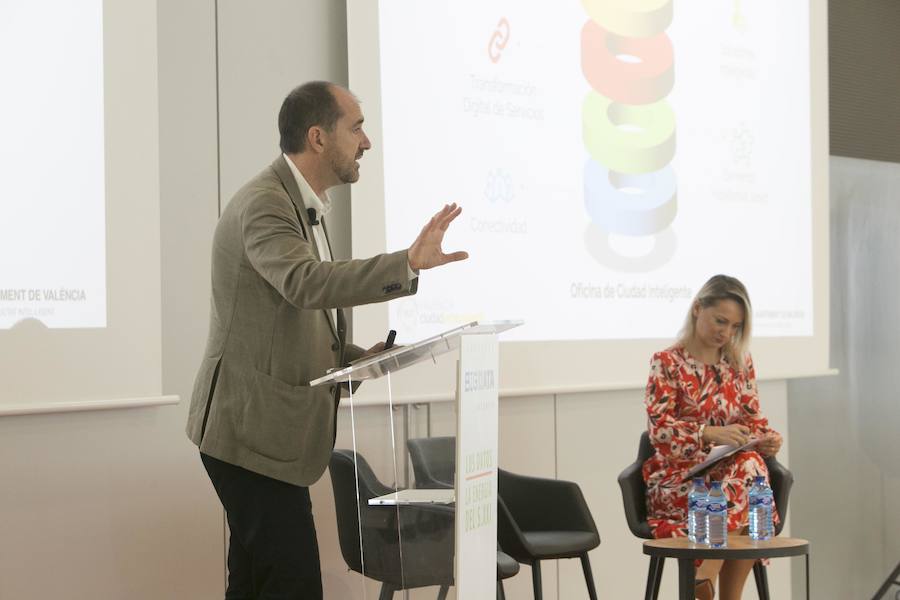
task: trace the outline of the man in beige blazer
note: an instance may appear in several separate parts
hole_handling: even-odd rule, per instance
[[[227,599],[318,599],[322,597],[318,552],[308,490],[327,466],[334,441],[339,389],[308,386],[311,380],[364,354],[364,350],[345,341],[343,308],[415,294],[419,271],[466,258],[466,252],[444,253],[441,248],[444,232],[462,210],[454,204],[443,207],[425,226],[409,249],[362,260],[332,260],[324,220],[330,204],[326,189],[359,180],[359,158],[372,146],[362,128],[363,116],[354,95],[342,87],[325,82],[311,82],[294,89],[283,102],[278,121],[282,155],[238,191],[222,213],[214,235],[212,253],[212,295],[209,338],[193,391],[187,427],[188,436],[200,449],[202,461],[224,506],[231,531]],[[369,349],[379,352],[383,343]]]

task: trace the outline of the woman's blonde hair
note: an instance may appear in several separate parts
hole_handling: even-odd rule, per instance
[[[683,327],[679,334],[678,343],[683,346],[691,340],[695,333],[696,323],[696,317],[694,313],[694,307],[698,305],[702,308],[706,308],[716,305],[719,301],[727,299],[737,302],[744,309],[744,318],[742,327],[734,337],[728,341],[723,349],[723,353],[726,359],[733,368],[741,370],[746,369],[746,358],[751,337],[752,325],[752,309],[748,293],[744,285],[736,278],[721,274],[714,276],[707,281],[699,291],[691,303]]]

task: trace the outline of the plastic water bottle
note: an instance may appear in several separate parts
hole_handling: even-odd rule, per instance
[[[749,533],[751,538],[755,540],[766,540],[771,539],[774,533],[772,512],[773,508],[773,492],[766,482],[765,477],[755,477],[754,483],[749,492]]]
[[[716,548],[727,546],[727,500],[723,491],[721,481],[712,481],[707,498],[707,541],[710,546]]]
[[[691,542],[696,543],[703,544],[707,542],[706,535],[707,526],[706,519],[706,510],[708,490],[706,489],[704,478],[693,478],[693,486],[689,494],[688,501],[688,536]]]

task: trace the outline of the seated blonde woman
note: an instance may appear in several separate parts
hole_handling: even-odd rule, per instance
[[[722,481],[729,508],[728,533],[742,533],[748,524],[748,492],[755,476],[769,477],[763,456],[775,456],[782,444],[782,436],[771,428],[760,410],[754,367],[748,349],[751,332],[751,304],[744,284],[732,277],[717,274],[705,284],[692,302],[678,341],[672,346],[655,354],[652,359],[645,399],[649,434],[655,453],[643,464],[643,476],[647,486],[648,521],[655,538],[687,536],[687,500],[691,482],[684,480],[690,468],[704,460],[712,446],[722,444],[742,445],[752,438],[759,440],[753,450],[740,452],[716,464],[707,475],[707,481]],[[717,580],[721,600],[739,600],[747,577],[753,565],[753,560],[705,561],[701,563],[697,572],[697,598],[713,599]]]

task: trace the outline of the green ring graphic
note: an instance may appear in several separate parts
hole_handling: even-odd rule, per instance
[[[631,174],[645,173],[661,169],[673,159],[675,151],[675,116],[670,106],[665,100],[643,105],[629,105],[617,103],[593,91],[584,100],[582,117],[584,143],[592,158],[597,162],[614,171]],[[619,122],[637,126],[639,131],[622,130],[613,119]]]

